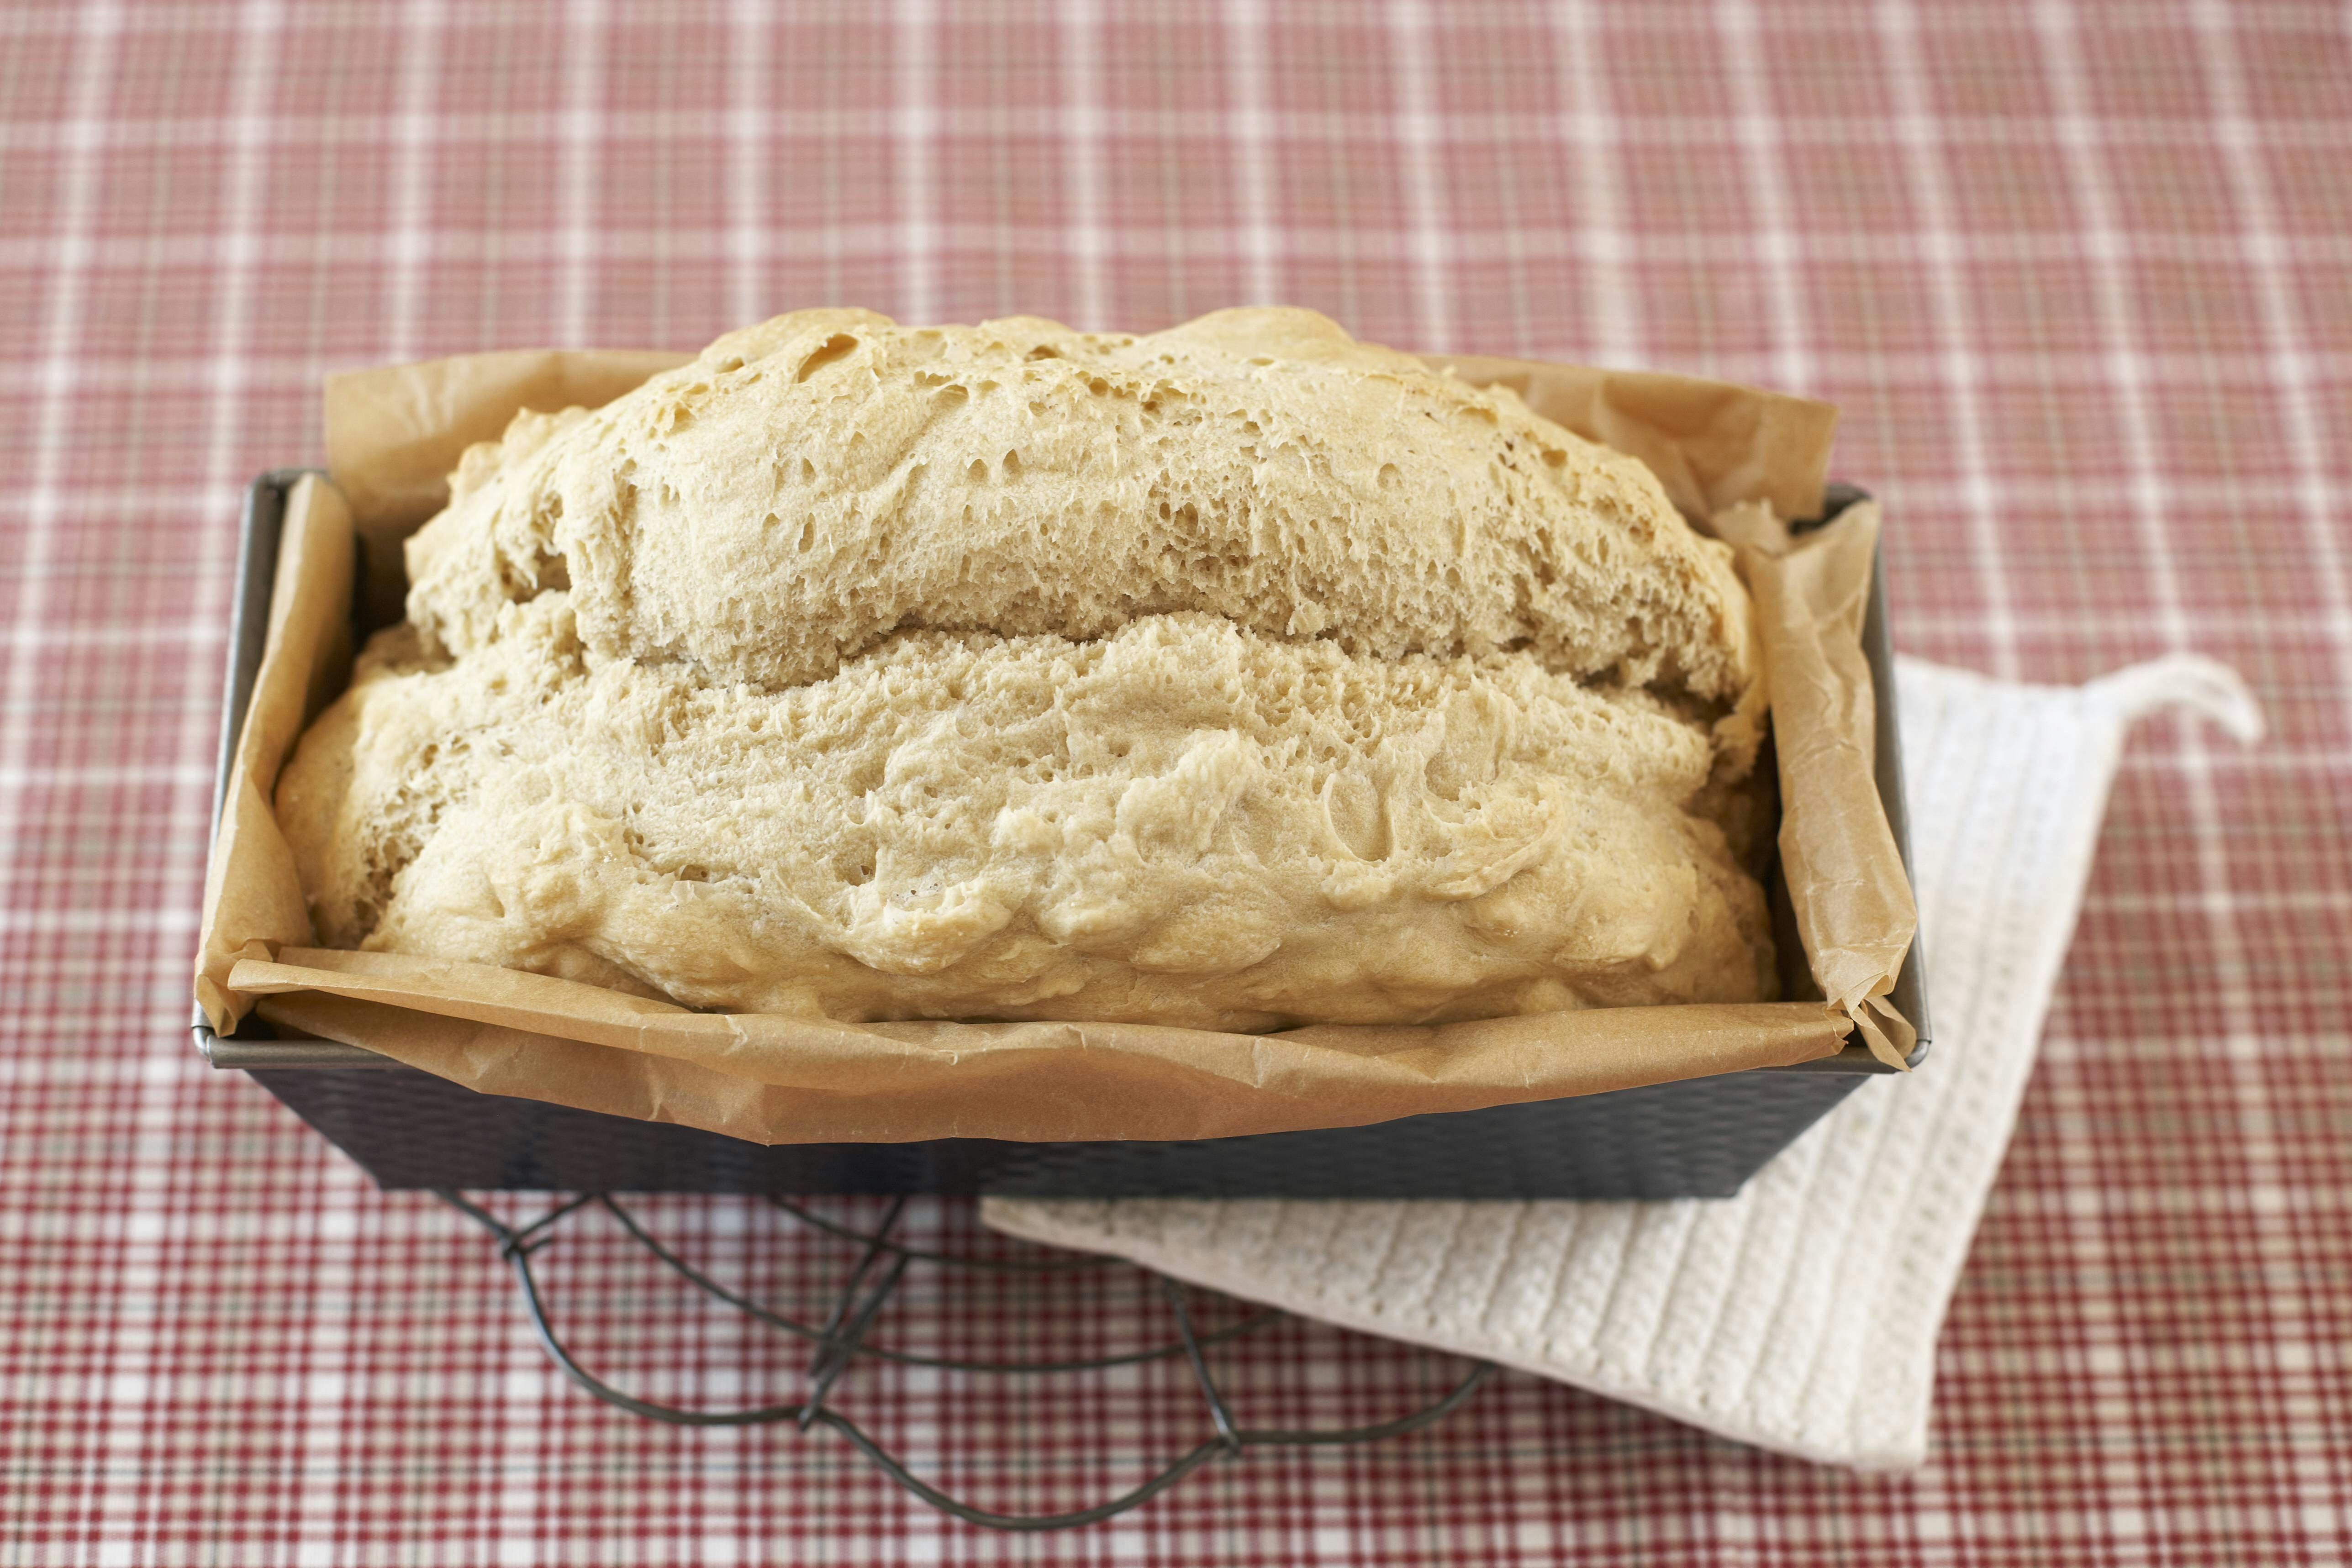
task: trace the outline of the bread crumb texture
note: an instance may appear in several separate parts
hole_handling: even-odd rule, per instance
[[[1104,1019],[1256,1030],[1306,1022],[1433,1021],[1597,1006],[1761,998],[1774,987],[1764,901],[1721,825],[1740,826],[1759,691],[1746,599],[1721,545],[1693,533],[1640,465],[1301,310],[1231,310],[1148,338],[1081,334],[1036,319],[912,330],[862,310],[795,313],[734,335],[601,411],[520,414],[503,440],[467,453],[447,508],[409,541],[409,621],[380,635],[286,768],[277,803],[324,943],[508,965],[714,1009],[836,1018]]]

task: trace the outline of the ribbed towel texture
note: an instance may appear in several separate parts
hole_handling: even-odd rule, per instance
[[[2261,715],[2233,671],[2195,655],[2172,655],[2079,687],[2028,687],[1906,659],[1898,668],[1899,700],[1935,1045],[1920,1071],[1869,1082],[1727,1200],[1657,1202],[985,1201],[982,1218],[1000,1230],[1066,1247],[1118,1254],[1184,1280],[1366,1332],[1478,1356],[1605,1394],[1766,1448],[1864,1470],[1909,1469],[1926,1458],[1936,1338],[2013,1125],[2055,980],[2071,937],[2116,766],[2133,721],[2167,706],[2193,709],[2246,743],[2260,737]]]

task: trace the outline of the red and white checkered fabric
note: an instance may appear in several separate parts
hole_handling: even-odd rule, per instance
[[[0,1563],[871,1563],[1015,1558],[1186,1563],[2336,1563],[2352,1553],[2352,17],[2316,4],[757,4],[13,3],[0,8]],[[1395,345],[1656,365],[1791,386],[1845,407],[1838,468],[1885,497],[1895,630],[1906,651],[2002,674],[2070,682],[2177,647],[2227,658],[2257,686],[2276,738],[2243,756],[2163,723],[2127,758],[2037,1079],[1943,1343],[1934,1463],[1916,1479],[1862,1480],[1757,1454],[1568,1389],[1510,1377],[1433,1432],[1374,1448],[1218,1466],[1119,1523],[1046,1540],[987,1536],[929,1513],[824,1436],[656,1428],[586,1400],[551,1373],[477,1232],[422,1197],[382,1195],[247,1081],[204,1070],[184,1034],[238,488],[257,469],[319,458],[318,384],[331,369],[503,345],[695,345],[732,324],[801,304],[868,303],[908,319],[1031,313],[1150,329],[1224,304],[1303,302]],[[1087,1503],[1202,1436],[1205,1418],[1166,1368],[1024,1389],[861,1370],[844,1406],[954,1488],[1002,1508]],[[634,1388],[700,1402],[791,1396],[790,1358],[698,1310],[592,1224],[549,1259],[572,1325]],[[1366,1338],[1291,1325],[1232,1356],[1235,1397],[1258,1424],[1375,1418],[1417,1403],[1450,1367]],[[961,1354],[1140,1343],[1152,1301],[1111,1277],[985,1292],[924,1330]],[[737,1204],[655,1206],[713,1268],[791,1299],[845,1258]],[[919,1224],[972,1241],[966,1207]]]

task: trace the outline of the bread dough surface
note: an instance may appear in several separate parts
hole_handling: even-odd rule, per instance
[[[1741,715],[1759,694],[1746,600],[1720,546],[1692,532],[1640,465],[1300,312],[1236,311],[1147,339],[1086,337],[1033,319],[914,332],[865,312],[803,312],[737,334],[601,412],[520,415],[505,440],[467,453],[448,509],[411,540],[410,622],[380,635],[285,769],[276,800],[324,943],[508,965],[718,1009],[863,1019],[1112,1019],[1227,1029],[1456,1019],[1601,1005],[1759,999],[1774,990],[1764,898],[1713,818],[1754,750]]]
[[[457,654],[492,636],[500,607],[555,586],[572,591],[583,643],[594,656],[692,660],[710,676],[782,687],[820,678],[894,631],[911,627],[1098,639],[1142,615],[1195,609],[1276,637],[1324,637],[1376,657],[1528,648],[1559,672],[1732,697],[1754,678],[1745,600],[1726,548],[1685,526],[1645,466],[1537,418],[1507,389],[1477,390],[1394,351],[1359,343],[1311,311],[1226,310],[1150,338],[1089,336],[1032,319],[910,330],[865,310],[802,311],[721,339],[698,359],[596,413],[528,418],[499,453],[480,452],[461,467],[457,501],[410,541],[411,620]]]

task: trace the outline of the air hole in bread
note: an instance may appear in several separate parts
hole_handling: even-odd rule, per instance
[[[847,356],[859,346],[859,340],[853,335],[837,333],[803,361],[795,373],[795,382],[804,383],[819,371]]]

